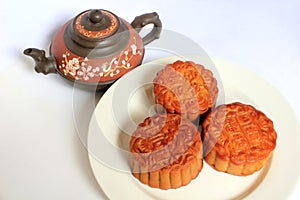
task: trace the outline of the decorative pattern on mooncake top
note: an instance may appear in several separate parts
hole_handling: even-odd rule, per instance
[[[160,71],[158,73],[153,82],[154,84],[154,90],[155,102],[161,105],[170,113],[175,113],[180,114],[184,117],[189,119],[193,121],[200,115],[205,113],[212,107],[214,106],[218,95],[217,81],[213,76],[212,72],[201,65],[190,61],[177,61],[173,63],[166,65],[166,67]]]

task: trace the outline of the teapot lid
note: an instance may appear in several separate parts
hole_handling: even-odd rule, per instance
[[[130,34],[127,27],[124,23],[119,17],[112,13],[106,10],[100,9],[91,9],[83,12],[76,16],[72,21],[66,28],[64,35],[64,42],[68,49],[75,54],[83,57],[98,58],[100,54],[102,57],[108,56],[120,51],[125,48],[128,43],[130,38]]]
[[[119,25],[119,21],[117,16],[116,16],[112,13],[108,11],[100,9],[95,9],[93,10],[89,10],[82,13],[77,16],[74,20],[74,27],[77,32],[82,35],[88,38],[93,39],[102,39],[110,36],[114,34],[118,29]]]

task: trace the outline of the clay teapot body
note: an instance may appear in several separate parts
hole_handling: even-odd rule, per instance
[[[77,83],[85,88],[100,89],[105,88],[123,75],[137,66],[141,64],[144,54],[144,46],[159,37],[162,25],[157,13],[152,13],[146,14],[136,17],[131,24],[123,19],[108,11],[100,9],[88,10],[81,13],[74,18],[65,23],[58,31],[54,37],[50,47],[50,56],[46,57],[44,50],[33,48],[26,49],[23,53],[33,58],[35,62],[35,70],[39,73],[47,74],[52,73],[57,73],[69,81]],[[151,31],[143,38],[139,35],[140,30],[149,23],[154,25]]]

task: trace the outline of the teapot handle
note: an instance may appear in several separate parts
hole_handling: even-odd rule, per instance
[[[159,38],[160,36],[162,25],[162,24],[157,13],[155,12],[151,13],[144,14],[136,17],[135,18],[131,24],[132,27],[139,33],[143,27],[149,24],[153,24],[154,25],[150,33],[149,33],[145,36],[142,39],[144,45],[146,45],[153,41],[154,40]]]

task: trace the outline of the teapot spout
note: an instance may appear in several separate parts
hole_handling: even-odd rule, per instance
[[[28,48],[23,51],[24,54],[28,56],[32,57],[35,62],[35,71],[39,73],[42,73],[46,75],[50,73],[56,73],[56,61],[54,57],[53,56],[47,57],[45,55],[45,51],[43,50],[38,49],[34,48]]]

